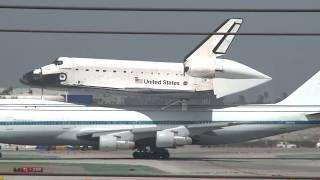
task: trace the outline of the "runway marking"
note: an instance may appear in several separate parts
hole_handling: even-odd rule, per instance
[[[272,171],[264,171],[252,172],[249,167],[255,166],[258,160],[267,160],[267,167],[273,166],[269,164],[274,160],[281,160],[286,164],[290,165],[292,160],[302,160],[298,163],[305,161],[307,162],[315,160],[308,158],[251,158],[175,158],[167,160],[140,160],[129,158],[60,158],[52,159],[48,158],[44,159],[45,158],[25,159],[20,159],[16,158],[16,160],[10,159],[3,159],[3,163],[9,162],[10,163],[14,163],[18,162],[25,163],[40,163],[55,164],[64,163],[65,165],[72,166],[72,164],[94,164],[101,163],[110,164],[111,162],[119,164],[124,164],[128,161],[127,163],[132,164],[143,164],[148,166],[158,168],[156,167],[160,165],[152,165],[153,161],[157,164],[162,161],[161,165],[165,165],[167,161],[169,166],[173,166],[172,162],[182,162],[182,164],[188,163],[189,164],[202,162],[209,163],[209,166],[214,171],[214,166],[218,169],[217,173],[221,173],[216,175],[204,172],[193,172],[195,173],[199,173],[199,177],[192,174],[189,176],[187,175],[188,173],[181,172],[173,173],[169,171],[165,176],[155,175],[140,175],[135,175],[134,177],[147,177],[180,178],[216,178],[221,179],[226,178],[230,179],[234,178],[251,179],[289,179],[293,178],[300,179],[311,179],[315,177],[293,176],[281,176]],[[107,174],[95,175],[90,173],[86,176],[96,177],[126,177],[128,176],[118,174],[114,175]],[[50,172],[44,176],[63,176],[66,174],[57,175]],[[245,162],[246,166],[242,168],[240,163]],[[75,173],[71,176],[81,176],[82,174]],[[226,172],[230,172],[230,174],[236,174],[234,175],[230,175]],[[92,162],[88,161],[92,159]],[[1,173],[3,175],[7,175],[2,173]],[[277,161],[275,162],[277,165]],[[201,173],[205,175],[201,175]],[[65,162],[58,162],[63,161]]]
[[[100,175],[94,174],[58,174],[44,173],[42,174],[32,174],[32,176],[53,177],[105,177],[112,177],[131,178],[135,177],[146,178],[173,178],[184,179],[188,178],[197,179],[213,179],[211,178],[218,179],[320,179],[317,177],[309,176],[273,176],[275,175],[267,176],[250,176],[227,175],[159,175],[161,176],[155,175],[132,175],[128,176],[124,175],[106,175],[98,174]],[[6,173],[2,173],[2,175],[9,176],[31,176],[28,174],[24,174]]]

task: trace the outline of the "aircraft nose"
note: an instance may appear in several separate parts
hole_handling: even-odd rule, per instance
[[[57,86],[61,85],[61,82],[65,81],[67,77],[66,74],[57,73],[47,74],[43,74],[41,67],[40,69],[36,69],[25,74],[20,78],[20,82],[23,84],[30,86],[39,86],[43,87],[48,86]]]
[[[25,74],[20,78],[20,82],[23,84],[28,85],[41,85],[43,81],[42,82],[42,78],[40,74],[35,74],[33,73],[35,72],[31,71]]]

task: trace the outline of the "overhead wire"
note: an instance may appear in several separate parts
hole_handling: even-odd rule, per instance
[[[65,34],[108,34],[129,35],[224,35],[257,36],[320,36],[319,32],[312,33],[296,32],[279,32],[281,33],[275,32],[250,32],[234,33],[204,32],[180,32],[158,31],[116,31],[94,30],[64,30],[42,29],[32,29],[12,28],[14,29],[8,28],[10,29],[4,28],[0,28],[0,32],[17,33],[44,33]]]
[[[181,8],[161,7],[131,7],[99,6],[65,6],[43,5],[16,5],[4,4],[0,4],[0,9],[9,9],[44,10],[70,10],[101,11],[147,11],[151,12],[155,11],[162,12],[160,11],[170,12],[168,11],[175,12],[281,12],[286,13],[284,12],[290,13],[305,12],[307,13],[320,12],[320,8],[290,8],[292,9],[286,8],[189,8],[185,7]]]
[[[71,10],[100,11],[138,11],[159,12],[163,11],[176,12],[300,12],[320,12],[320,9],[316,8],[296,8],[292,9],[284,8],[169,8],[139,7],[130,7],[88,6],[65,6],[43,5],[20,5],[0,4],[0,9],[41,10]],[[316,32],[315,33],[293,32],[254,32],[232,33],[203,32],[176,32],[144,31],[116,31],[94,30],[84,30],[44,29],[35,29],[13,28],[0,28],[0,32],[23,33],[44,33],[67,34],[108,34],[131,35],[214,35],[212,34],[221,35],[227,35],[260,36],[320,36],[320,33]]]

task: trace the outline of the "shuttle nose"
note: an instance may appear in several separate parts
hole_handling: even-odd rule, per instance
[[[43,74],[41,67],[40,69],[36,69],[23,75],[20,79],[20,82],[23,84],[30,86],[40,86],[44,87],[49,86],[57,86],[61,85],[61,82],[65,81],[67,77],[66,78],[66,74],[57,73],[49,74]]]
[[[40,73],[38,74],[34,74],[34,71],[30,71],[32,72],[29,72],[25,74],[20,78],[20,82],[23,84],[28,85],[42,85],[43,81],[43,79]]]

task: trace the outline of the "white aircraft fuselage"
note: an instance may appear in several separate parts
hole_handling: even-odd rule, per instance
[[[240,142],[308,128],[320,125],[320,119],[307,117],[307,114],[319,112],[320,106],[310,106],[306,107],[298,106],[266,105],[252,105],[209,110],[205,111],[189,111],[185,112],[173,111],[138,111],[99,107],[89,107],[63,103],[57,103],[28,100],[26,105],[17,100],[16,102],[12,100],[7,105],[6,100],[1,100],[0,112],[0,141],[4,143],[17,144],[48,144],[52,145],[57,144],[80,145],[98,145],[99,141],[91,137],[85,137],[94,133],[107,133],[127,131],[137,132],[141,130],[150,129],[153,131],[158,131],[183,126],[190,126],[194,125],[205,126],[206,124],[233,123],[237,123],[234,125],[227,125],[221,128],[213,128],[204,133],[191,135],[193,144],[210,145],[224,144]],[[134,141],[143,138],[154,138],[154,133],[149,132],[142,137],[139,135],[133,139]]]
[[[320,98],[320,71],[284,100],[276,104],[264,105],[249,105],[206,110],[171,111],[151,110],[133,110],[99,107],[92,107],[48,101],[12,99],[0,101],[0,142],[14,144],[46,144],[93,145],[103,151],[108,151],[120,149],[134,149],[139,150],[133,153],[133,158],[169,158],[169,153],[166,149],[190,144],[201,145],[214,145],[241,142],[304,129],[320,125],[320,108],[319,104]]]
[[[231,60],[223,59],[217,59],[214,65],[220,67],[221,71],[217,71],[213,77],[211,76],[196,77],[184,72],[184,63],[157,62],[129,60],[101,59],[61,57],[51,64],[42,67],[26,74],[21,78],[21,82],[28,85],[45,87],[50,88],[92,88],[117,91],[141,93],[151,93],[155,94],[168,93],[191,93],[208,91],[213,92],[219,97],[234,93],[269,81],[271,78],[249,67]],[[227,84],[238,84],[235,88]],[[224,89],[222,93],[220,89]]]
[[[104,59],[74,58],[62,57],[57,60],[62,63],[60,65],[52,64],[42,67],[42,76],[50,75],[47,77],[52,79],[52,81],[48,80],[44,80],[43,82],[53,86],[55,85],[67,87],[84,87],[101,88],[115,90],[122,90],[136,92],[180,92],[178,91],[189,92],[211,90],[213,85],[212,79],[193,78],[183,72],[183,63],[150,62],[146,61],[120,60]],[[104,87],[100,87],[102,83]]]

